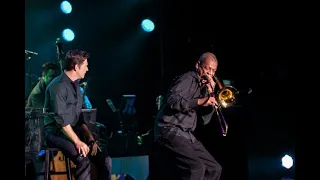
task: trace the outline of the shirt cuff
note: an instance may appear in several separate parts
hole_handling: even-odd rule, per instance
[[[192,108],[196,108],[198,105],[198,99],[191,99],[189,102],[189,107]]]

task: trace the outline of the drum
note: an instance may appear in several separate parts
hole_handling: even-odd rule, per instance
[[[28,154],[36,154],[36,155],[40,152],[43,140],[43,116],[44,114],[42,109],[31,108],[25,110],[25,153]]]
[[[25,150],[26,156],[37,156],[41,149],[42,144],[44,141],[44,115],[46,115],[46,114],[43,108],[26,108],[25,111]]]

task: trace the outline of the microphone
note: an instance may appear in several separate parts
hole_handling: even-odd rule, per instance
[[[57,38],[55,44],[56,45],[61,45],[62,43],[61,39],[59,38]]]
[[[57,54],[61,56],[62,55],[64,54],[62,50],[62,47],[63,43],[60,38],[57,38],[55,43],[57,50]]]
[[[38,55],[38,53],[37,52],[33,52],[28,50],[25,50],[25,54],[30,55],[28,54],[34,55]]]
[[[203,79],[209,82],[209,77],[205,75],[201,77],[203,78],[201,79]]]
[[[211,87],[214,88],[210,82],[209,77],[207,75],[203,75],[202,78],[202,80],[206,80],[206,83],[204,84],[210,84]]]
[[[112,99],[107,99],[106,101],[110,107],[113,112],[116,112],[117,111],[111,100]]]
[[[211,89],[214,90],[214,88],[212,84],[211,84],[208,76],[207,75],[203,75],[205,76],[202,76],[202,79],[207,81],[206,84],[210,84]]]

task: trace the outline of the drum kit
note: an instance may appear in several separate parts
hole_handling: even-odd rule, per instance
[[[25,152],[26,158],[31,156],[38,155],[39,152],[41,148],[42,142],[44,124],[43,121],[45,115],[49,115],[44,108],[27,108],[29,107],[25,108]],[[26,87],[27,91],[26,94],[29,95],[31,93],[33,86],[31,85],[39,81],[39,77],[31,73],[31,60],[33,56],[37,56],[38,54],[39,53],[35,52],[29,50],[25,50],[25,58],[28,68],[26,71],[27,80],[28,82],[28,86]],[[62,44],[60,38],[57,38],[55,45],[57,46],[57,50],[58,56],[59,58],[63,53],[61,48]],[[27,97],[25,100],[27,101]]]
[[[43,134],[44,122],[43,120],[45,115],[53,114],[51,113],[46,112],[46,109],[42,108],[25,108],[25,160],[27,161],[33,158],[33,157],[37,157],[40,151],[41,151],[41,147],[43,142]]]

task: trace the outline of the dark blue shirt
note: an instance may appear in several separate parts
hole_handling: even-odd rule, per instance
[[[81,111],[83,103],[82,95],[78,81],[73,81],[64,73],[63,73],[51,81],[46,89],[45,102],[44,108],[46,108],[46,111],[53,113],[45,116],[44,120],[45,130],[49,130],[55,132],[60,131],[62,127],[70,124],[71,126],[76,127],[76,125],[80,125],[85,123]]]
[[[175,135],[182,136],[193,141],[195,137],[194,137],[192,133],[195,129],[197,124],[197,119],[199,118],[203,124],[207,124],[210,122],[214,109],[212,106],[207,107],[203,107],[198,105],[198,99],[202,98],[207,96],[206,87],[200,85],[200,79],[198,75],[195,71],[190,71],[176,78],[173,82],[170,87],[166,98],[162,107],[158,113],[155,123],[155,139],[162,137],[169,133]]]

